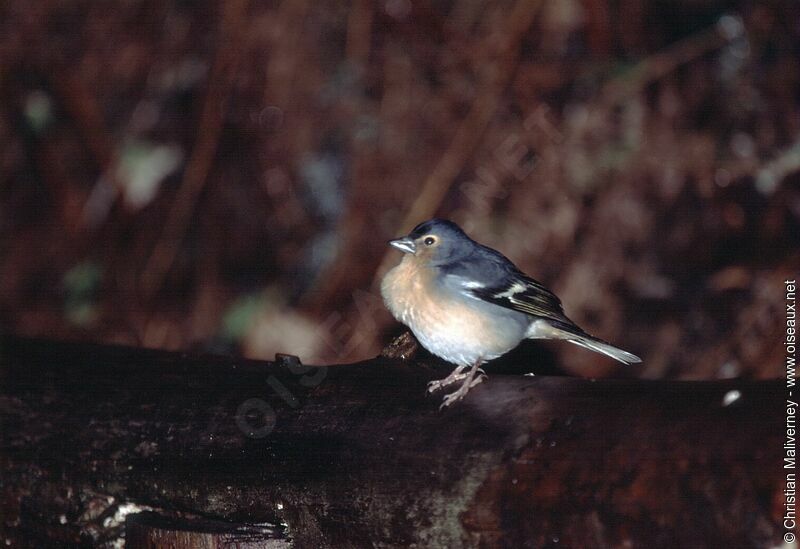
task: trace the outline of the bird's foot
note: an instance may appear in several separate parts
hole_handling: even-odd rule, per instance
[[[459,381],[466,379],[470,375],[464,372],[469,366],[459,366],[445,378],[440,380],[435,380],[428,383],[427,390],[430,394]]]
[[[477,377],[470,382],[470,388],[471,388],[481,383],[484,379],[488,377],[488,376],[483,370],[479,368],[477,371]]]
[[[455,392],[445,395],[442,403],[440,406],[440,410],[451,405],[452,404],[461,400],[466,396],[470,389],[481,383],[487,376],[482,369],[479,369],[475,372],[479,375],[471,379],[467,379]],[[470,374],[460,374],[466,377],[470,377]]]

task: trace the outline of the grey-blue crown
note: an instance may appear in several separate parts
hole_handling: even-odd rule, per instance
[[[413,240],[428,234],[433,234],[446,237],[451,236],[466,237],[465,233],[457,224],[445,219],[434,218],[419,224],[414,228],[409,235]]]

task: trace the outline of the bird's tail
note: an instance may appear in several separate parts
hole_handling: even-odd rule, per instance
[[[637,356],[614,346],[607,342],[583,332],[580,328],[570,326],[558,327],[553,326],[554,330],[558,337],[576,345],[605,355],[625,364],[641,363],[641,359]]]
[[[571,337],[565,339],[571,343],[602,354],[610,357],[625,364],[640,363],[641,359],[637,356],[614,346],[601,340],[596,339],[592,337],[578,336],[570,335]]]

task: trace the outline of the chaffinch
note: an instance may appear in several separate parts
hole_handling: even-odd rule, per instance
[[[480,365],[510,351],[524,339],[560,339],[608,356],[626,364],[642,362],[640,358],[586,333],[565,315],[560,299],[541,284],[524,273],[502,254],[469,238],[457,224],[446,220],[433,219],[420,224],[407,236],[393,240],[388,243],[406,254],[400,264],[388,272],[382,280],[381,291],[385,304],[395,318],[409,327],[424,348],[433,354],[457,366],[448,377],[429,383],[428,391],[433,392],[461,381],[460,388],[444,397],[443,408],[462,398],[486,376]]]

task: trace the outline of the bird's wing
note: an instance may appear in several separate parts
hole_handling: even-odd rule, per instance
[[[562,304],[558,297],[537,281],[520,273],[507,279],[503,283],[470,290],[476,297],[503,307],[538,317],[564,322],[569,322],[564,313]]]
[[[531,316],[534,320],[539,319],[565,333],[559,336],[575,344],[606,355],[626,364],[642,362],[640,358],[587,333],[566,316],[559,298],[539,282],[525,274],[499,252],[480,246],[477,251],[463,261],[455,262],[443,268],[444,282],[450,289],[454,289],[467,297],[480,300]]]
[[[539,282],[523,273],[505,257],[491,249],[484,248],[479,256],[461,264],[458,268],[451,269],[447,276],[454,283],[459,285],[463,294],[513,310],[553,321],[560,325],[575,326],[566,316],[559,298]]]

